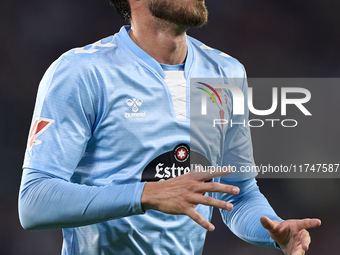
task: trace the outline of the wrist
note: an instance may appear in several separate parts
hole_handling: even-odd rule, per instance
[[[158,192],[155,192],[155,187],[156,189],[157,183],[155,182],[146,182],[144,188],[141,198],[141,205],[144,212],[147,210],[152,209],[156,209],[157,207],[155,201],[155,194]]]

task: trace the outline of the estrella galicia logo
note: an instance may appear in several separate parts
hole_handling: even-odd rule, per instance
[[[133,112],[131,113],[129,113],[125,112],[125,117],[128,118],[145,117],[146,117],[146,113],[144,112],[137,112],[139,111],[139,107],[141,107],[143,103],[143,100],[141,99],[137,99],[133,98],[135,99],[128,99],[126,100],[126,104],[130,107]]]
[[[192,170],[199,164],[203,166],[207,167],[211,165],[207,158],[201,154],[195,151],[191,151],[189,146],[186,144],[179,144],[172,150],[164,153],[155,158],[147,165],[143,171],[141,180],[142,182],[149,181],[163,181],[168,179],[177,177],[184,174],[188,173]]]
[[[177,146],[176,146],[174,150],[174,158],[179,162],[185,162],[189,157],[189,147],[185,144],[181,144]]]

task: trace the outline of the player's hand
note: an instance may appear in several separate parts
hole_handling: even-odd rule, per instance
[[[214,230],[215,226],[200,215],[195,209],[198,204],[201,204],[227,210],[231,210],[234,206],[230,203],[213,198],[209,196],[204,196],[204,192],[218,192],[236,195],[240,192],[239,187],[211,182],[204,182],[216,176],[212,176],[205,173],[201,175],[189,173],[184,175],[164,181],[158,182],[147,182],[144,188],[141,201],[143,210],[152,209],[160,211],[168,214],[187,215],[204,228],[210,231]]]
[[[311,239],[309,233],[306,229],[317,227],[321,225],[321,221],[318,219],[289,220],[283,222],[271,220],[267,217],[263,216],[260,220],[264,228],[268,230],[270,235],[273,239],[281,248],[285,255],[303,255],[308,250]]]

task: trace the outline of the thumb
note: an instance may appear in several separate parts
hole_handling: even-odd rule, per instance
[[[265,216],[264,216],[260,218],[260,221],[263,227],[268,230],[271,231],[273,231],[275,229],[275,225],[274,221],[273,221],[267,217]]]

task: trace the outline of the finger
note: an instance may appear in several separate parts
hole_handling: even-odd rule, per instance
[[[304,230],[302,236],[301,234],[301,239],[302,249],[306,251],[309,249],[309,245],[311,242],[311,238],[308,231]]]
[[[214,231],[215,227],[214,225],[205,219],[193,208],[191,208],[187,210],[186,214],[197,223],[209,231]]]
[[[229,210],[229,211],[233,209],[233,204],[220,200],[213,198],[209,196],[196,195],[196,196],[192,198],[190,202],[191,202],[194,204],[202,204],[207,206],[211,206],[222,209]]]
[[[306,229],[318,227],[321,225],[321,220],[317,219],[302,219],[304,220],[299,220],[298,222],[298,226],[302,229]]]
[[[226,166],[222,167],[218,167],[208,166],[204,167],[201,165],[197,165],[194,170],[190,172],[190,177],[198,179],[205,181],[205,180],[209,180],[216,177],[219,177],[231,174],[233,171],[232,167]]]
[[[260,221],[263,227],[268,230],[271,231],[273,231],[274,230],[276,226],[275,222],[268,218],[269,217],[264,216],[260,218]]]
[[[234,195],[239,194],[240,190],[239,188],[235,186],[229,185],[213,182],[209,183],[205,183],[199,186],[198,191],[203,192],[201,193],[208,192],[216,192],[232,194]]]

